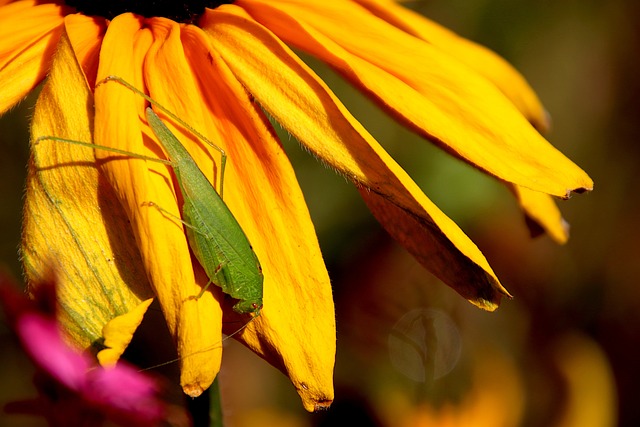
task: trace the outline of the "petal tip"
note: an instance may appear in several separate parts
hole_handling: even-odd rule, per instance
[[[204,391],[204,389],[198,384],[188,384],[182,386],[184,393],[193,398],[199,397]]]
[[[317,402],[314,407],[314,412],[316,412],[328,410],[331,405],[333,401],[331,400],[327,400],[325,401]]]
[[[581,194],[593,191],[594,186],[592,181],[590,181],[579,187],[571,189],[567,189],[565,196],[561,198],[565,200],[566,200],[571,198],[573,194]]]
[[[473,299],[468,299],[472,304],[483,310],[491,312],[495,311],[499,307],[502,297],[505,297],[509,299],[513,299],[513,296],[498,282],[492,286],[490,295],[478,295]]]
[[[532,120],[531,122],[536,129],[542,134],[548,134],[551,130],[553,126],[553,120],[551,114],[545,109],[543,109],[540,117]]]
[[[309,400],[307,401],[303,400],[303,405],[305,409],[309,412],[319,412],[328,410],[333,402],[333,399],[325,399],[319,400],[315,399],[313,400]]]
[[[330,389],[310,387],[305,383],[299,383],[296,387],[298,393],[302,400],[304,408],[309,412],[316,412],[326,410],[330,407],[333,402],[333,387],[331,384]]]

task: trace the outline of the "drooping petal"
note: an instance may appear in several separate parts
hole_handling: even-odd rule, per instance
[[[571,191],[581,192],[592,188],[592,181],[583,171],[540,136],[514,106],[491,82],[433,46],[408,34],[377,18],[352,2],[316,2],[312,3],[290,0],[274,3],[261,0],[241,0],[236,2],[284,41],[311,53],[331,65],[408,126],[474,166],[505,181],[564,198],[568,197]],[[341,17],[347,15],[358,22],[358,26],[345,26]]]
[[[503,93],[507,94],[512,102],[517,106],[523,110],[529,120],[538,124],[539,127],[544,128],[544,124],[547,119],[543,109],[533,92],[521,76],[504,61],[489,51],[482,48],[454,35],[436,24],[431,23],[420,33],[423,38],[430,36],[430,42],[435,48],[440,50],[445,59],[449,56],[455,60],[460,60],[464,59],[464,63],[457,64],[457,69],[463,69],[471,64],[466,63],[467,54],[473,58],[474,70],[479,71],[501,90]],[[525,138],[519,139],[515,138],[510,141],[511,145],[515,145],[520,151],[519,155],[531,155],[531,157],[522,159],[529,164],[531,161],[538,162],[540,158],[548,167],[555,169],[556,178],[566,172],[574,177],[581,176],[590,182],[590,180],[583,172],[556,150],[544,141],[536,132],[529,129],[530,136],[536,141],[541,142],[540,146],[547,149],[545,152],[537,152],[524,144]],[[332,45],[330,41],[315,33],[313,29],[306,28],[303,30],[309,32],[308,39],[312,40],[316,45],[310,48],[303,40],[307,40],[298,33],[288,36],[291,43],[305,49],[310,51],[326,60],[331,61],[322,55],[329,51],[328,57],[335,55],[333,65],[340,69],[345,66],[342,62],[347,63],[346,68],[351,72],[360,73],[367,72],[362,70],[361,63],[359,67],[357,59],[343,51],[338,59],[336,52],[341,52],[340,46]],[[564,227],[564,223],[558,215],[553,213],[551,209],[540,210],[535,208],[536,204],[527,203],[521,205],[528,220],[536,217],[536,222],[540,223],[544,223],[543,228],[551,233],[555,241],[559,235],[557,231]],[[417,114],[422,116],[421,120],[432,120],[431,116],[422,114],[422,111],[428,111],[425,106],[406,106],[411,104],[405,101],[411,98],[415,94],[408,94],[403,98],[401,90],[388,90],[389,99],[379,100],[385,105],[389,102],[391,103],[406,102],[407,105],[402,104],[399,108],[406,108],[408,114]],[[513,168],[512,172],[520,173],[522,171],[528,170],[526,165],[513,162],[508,165],[506,161],[504,165],[508,168]],[[503,157],[508,160],[508,155],[503,155],[497,150],[502,150],[506,153],[513,151],[513,147],[506,145],[502,147],[496,147],[496,158]],[[317,25],[321,20],[316,17],[308,21],[314,22],[318,29],[323,30],[327,28],[333,28],[328,25]],[[291,32],[297,27],[289,22],[280,25],[286,29],[282,31]],[[371,90],[371,94],[374,98],[384,93],[380,86]],[[397,6],[393,10],[399,14],[393,18],[396,24],[401,23],[400,16],[406,16],[395,9],[404,9]],[[457,102],[459,106],[473,98],[463,94]],[[474,156],[477,155],[484,158],[489,152],[480,147],[480,151],[470,155]],[[271,29],[274,25],[273,20],[277,19],[277,14],[270,13],[266,15],[270,21]],[[468,155],[454,150],[453,152],[460,157],[474,163]],[[458,113],[463,121],[471,122],[469,113]],[[376,11],[383,14],[389,18],[389,10],[377,7]],[[554,153],[559,156],[547,160],[544,156],[546,151],[547,154]],[[497,165],[495,158],[486,157],[485,160],[495,166]],[[458,84],[458,88],[466,89],[468,79],[464,79],[463,83]],[[496,123],[495,128],[498,132],[502,131],[503,123]],[[531,182],[528,184],[524,184],[523,192],[531,192],[525,187],[531,187]],[[468,149],[468,142],[474,140],[470,139],[461,139]],[[433,90],[426,91],[420,90],[428,96],[432,96]],[[477,127],[472,124],[469,128],[471,132],[475,132]],[[483,98],[477,97],[483,102],[488,102],[489,96]],[[509,180],[505,180],[505,176],[496,175],[508,184]],[[326,33],[331,36],[338,33],[332,30]],[[486,61],[489,65],[485,67],[481,67],[482,61]],[[545,212],[552,213],[553,215],[549,217],[545,217]],[[419,133],[423,133],[420,127],[414,127]],[[547,205],[554,203],[549,199],[544,203]],[[441,88],[437,86],[441,82],[436,80],[436,90]],[[421,83],[416,84],[414,81],[413,86],[418,88]],[[412,28],[420,23],[412,21],[413,25]],[[541,195],[537,197],[540,201],[545,197]],[[386,64],[384,60],[379,59],[379,63]],[[536,165],[531,170],[536,174]],[[461,125],[456,129],[463,129],[465,125]],[[356,57],[360,51],[354,48],[356,53]],[[542,172],[548,176],[553,176],[555,175]],[[393,70],[396,74],[402,70]],[[556,193],[557,196],[562,196],[562,193]],[[295,0],[290,3],[299,4]],[[480,106],[477,110],[483,112]],[[526,124],[522,123],[526,129],[528,128]],[[537,177],[533,175],[533,178],[539,181]],[[491,143],[491,135],[489,135],[489,140]],[[369,64],[364,64],[365,69]],[[343,70],[342,73],[350,74]],[[389,78],[382,73],[384,78]],[[558,159],[564,160],[563,164]],[[340,63],[336,66],[336,60]],[[281,37],[283,33],[278,32]],[[323,53],[318,53],[319,49]],[[477,81],[479,76],[475,76]],[[383,85],[388,88],[388,84]],[[517,114],[512,116],[517,118]],[[477,167],[479,162],[475,162]],[[497,114],[498,120],[500,115]],[[434,122],[438,122],[437,118]],[[557,191],[561,191],[560,187]],[[495,174],[495,172],[488,171]]]
[[[288,375],[300,394],[307,409],[312,410],[328,405],[333,399],[332,375],[335,356],[335,322],[330,283],[302,194],[283,149],[275,138],[267,120],[215,51],[218,44],[197,28],[183,27],[182,38],[190,70],[184,70],[168,47],[148,55],[146,66],[149,71],[147,81],[151,96],[224,149],[228,156],[225,178],[224,200],[242,227],[261,263],[264,275],[264,306],[260,315],[235,337]],[[219,153],[196,139],[174,123],[174,129],[212,183],[219,183]],[[227,333],[232,333],[249,319],[234,315],[227,305],[225,316]],[[163,75],[150,70],[164,70]],[[179,90],[181,97],[172,96]],[[177,77],[167,80],[165,75]]]
[[[22,99],[42,81],[50,67],[53,54],[56,49],[56,45],[62,33],[63,16],[71,9],[51,3],[40,4],[37,0],[26,0],[16,2],[3,6],[0,16],[0,115]]]
[[[185,391],[195,397],[212,383],[219,369],[221,350],[202,353],[203,348],[221,347],[221,309],[211,293],[206,293],[199,299],[192,298],[200,293],[182,223],[176,220],[180,214],[169,168],[165,165],[132,157],[115,156],[111,153],[97,150],[96,156],[104,161],[103,169],[109,183],[113,186],[127,213],[150,280],[161,306],[170,331],[176,341],[182,365],[181,380]],[[126,151],[151,156],[161,154],[161,149],[144,120],[144,99],[113,80],[96,88],[96,142],[102,145],[113,146]],[[98,72],[98,81],[110,75],[117,76],[143,90],[143,61],[149,51],[166,42],[170,35],[162,36],[148,28],[147,24],[156,25],[130,14],[123,14],[111,21],[101,49],[101,60]],[[152,68],[150,72],[161,72]]]
[[[374,214],[383,218],[385,227],[423,263],[443,280],[474,303],[486,309],[494,309],[502,295],[508,295],[495,276],[483,255],[461,230],[428,199],[411,179],[352,116],[319,78],[273,35],[236,6],[226,6],[204,16],[201,25],[218,41],[216,47],[234,74],[264,108],[303,144],[319,157],[364,188],[362,192],[365,200],[373,206]],[[437,246],[413,246],[409,237]],[[408,220],[412,222],[412,231],[420,236],[406,234]],[[447,254],[433,260],[432,254],[445,249]],[[446,270],[440,263],[443,258],[452,264]]]
[[[21,254],[27,280],[32,286],[48,278],[42,276],[54,268],[58,279],[58,296],[61,308],[60,320],[65,326],[65,331],[73,343],[80,348],[87,348],[101,338],[103,326],[113,318],[129,311],[151,295],[141,261],[127,218],[110,186],[100,177],[92,148],[47,139],[32,144],[26,190]],[[47,82],[37,102],[31,129],[33,139],[49,136],[88,142],[92,141],[93,98],[75,58],[68,39],[63,35]]]
[[[501,57],[489,49],[472,41],[459,36],[452,31],[397,3],[393,0],[353,0],[380,18],[400,29],[431,44],[446,54],[458,60],[489,80],[498,87],[533,125],[543,133],[547,132],[551,125],[549,116],[536,94],[520,73]]]
[[[489,80],[501,90],[527,119],[542,133],[548,132],[551,125],[551,119],[533,90],[519,72],[501,57],[485,47],[459,36],[446,28],[405,7],[400,6],[393,0],[354,0],[375,15],[402,30],[429,43],[469,67]],[[508,185],[516,194],[533,236],[546,231],[553,240],[562,244],[568,240],[568,224],[562,218],[554,202],[549,196],[514,185]]]

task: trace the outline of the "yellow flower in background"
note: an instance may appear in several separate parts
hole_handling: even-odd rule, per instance
[[[260,316],[235,337],[289,376],[308,410],[326,407],[333,399],[332,379],[335,348],[335,320],[330,284],[307,208],[292,169],[262,108],[321,160],[354,182],[377,220],[423,265],[477,306],[493,311],[506,292],[480,251],[450,218],[440,211],[351,114],[325,84],[289,47],[299,48],[328,63],[401,122],[449,152],[509,185],[517,195],[526,214],[558,241],[566,240],[566,230],[551,198],[592,189],[591,179],[538,133],[549,125],[538,99],[519,74],[496,55],[387,0],[245,0],[226,2],[167,3],[167,11],[144,2],[121,5],[23,0],[0,2],[0,113],[15,104],[49,75],[33,114],[32,138],[48,135],[87,141],[149,156],[163,156],[144,118],[145,100],[117,84],[95,84],[113,74],[138,87],[226,150],[225,200],[251,242],[264,271],[264,307]],[[71,341],[84,348],[109,338],[102,329],[114,319],[128,319],[130,330],[114,346],[125,346],[153,296],[157,297],[181,357],[182,387],[193,396],[210,386],[220,367],[223,320],[247,321],[233,314],[218,288],[194,301],[207,279],[198,263],[193,261],[183,229],[148,204],[150,200],[178,216],[181,197],[167,166],[119,156],[66,144],[43,142],[32,148],[25,206],[23,257],[28,280],[35,281],[48,258],[56,257],[61,281],[60,298]],[[219,156],[175,123],[169,123],[211,181],[215,182]]]
[[[518,366],[510,356],[485,343],[474,352],[467,388],[458,399],[445,399],[437,405],[429,401],[416,403],[415,394],[397,386],[389,386],[382,394],[386,397],[374,403],[389,426],[460,426],[493,427],[497,426],[514,427],[524,425],[527,405],[535,405],[526,384],[527,376],[536,368]],[[617,425],[615,380],[605,353],[599,345],[588,337],[573,332],[562,335],[550,347],[550,363],[561,378],[563,387],[562,397],[552,405],[553,421],[547,420],[546,425],[557,427],[599,426],[610,427]],[[535,409],[544,415],[546,407],[538,404]]]

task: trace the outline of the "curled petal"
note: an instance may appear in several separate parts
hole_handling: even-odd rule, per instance
[[[401,244],[426,268],[443,281],[451,286],[461,295],[480,308],[491,311],[496,309],[502,296],[511,296],[502,286],[484,257],[473,243],[462,232],[455,223],[440,211],[423,196],[421,216],[400,208],[379,194],[361,188],[360,192],[370,210],[387,231]],[[416,194],[418,199],[421,194]]]
[[[549,132],[551,119],[533,90],[519,72],[501,57],[485,47],[459,36],[442,26],[409,9],[401,6],[392,0],[354,0],[381,19],[408,33],[425,41],[469,67],[492,82],[541,133]],[[546,231],[553,240],[562,244],[568,240],[568,225],[562,218],[554,202],[549,196],[515,185],[507,184],[516,195],[533,236]]]

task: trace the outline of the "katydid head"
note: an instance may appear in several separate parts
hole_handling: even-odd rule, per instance
[[[261,309],[263,305],[261,297],[260,299],[250,300],[242,300],[237,303],[232,307],[234,311],[240,314],[252,313],[256,313],[256,316],[259,315]]]

